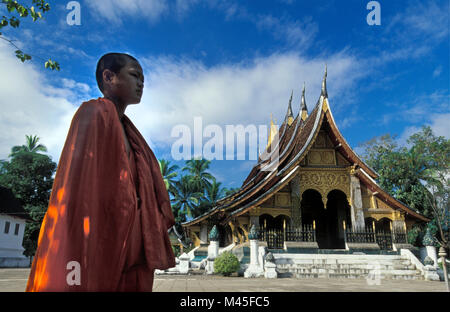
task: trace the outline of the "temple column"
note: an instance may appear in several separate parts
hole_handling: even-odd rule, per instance
[[[360,182],[359,178],[352,174],[350,176],[350,194],[351,196],[350,201],[351,213],[352,225],[353,229],[360,228],[364,228],[365,226],[364,215],[363,210],[361,190]]]
[[[301,214],[301,199],[300,180],[299,176],[297,176],[291,180],[291,198],[292,202],[291,213],[291,224],[295,227],[299,227],[302,225]]]

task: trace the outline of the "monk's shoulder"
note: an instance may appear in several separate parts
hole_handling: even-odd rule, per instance
[[[97,99],[93,99],[82,103],[77,112],[78,118],[85,120],[89,120],[94,121],[92,120],[102,121],[106,124],[109,124],[115,113],[115,108],[113,103],[109,101],[105,101],[102,97]]]

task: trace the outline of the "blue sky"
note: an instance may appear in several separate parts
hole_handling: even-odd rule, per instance
[[[320,94],[320,86],[326,63],[328,67],[328,90],[330,105],[339,128],[350,145],[355,148],[361,143],[385,133],[397,134],[401,144],[423,125],[430,125],[437,135],[450,136],[449,72],[449,1],[379,1],[381,8],[381,25],[368,26],[366,18],[369,13],[366,0],[332,1],[269,0],[248,1],[188,0],[80,0],[81,25],[69,26],[66,21],[68,1],[50,1],[52,8],[40,22],[23,21],[20,30],[4,29],[4,35],[35,57],[34,61],[22,65],[15,57],[13,47],[0,39],[0,107],[0,159],[6,159],[12,146],[24,144],[26,134],[38,135],[54,161],[58,161],[73,114],[83,101],[102,96],[97,88],[94,73],[97,60],[105,53],[114,51],[131,53],[142,63],[146,79],[143,99],[139,105],[129,106],[126,112],[147,140],[158,158],[172,160],[171,146],[177,139],[170,135],[174,126],[184,124],[193,129],[194,116],[202,117],[203,125],[218,125],[224,129],[226,125],[269,125],[271,113],[278,124],[282,123],[292,89],[294,116],[299,111],[302,85],[306,83],[306,102],[311,111]],[[247,160],[213,160],[210,171],[227,187],[239,187],[256,162]],[[46,71],[36,57],[56,59],[61,65],[61,72]],[[5,13],[0,5],[0,16]]]

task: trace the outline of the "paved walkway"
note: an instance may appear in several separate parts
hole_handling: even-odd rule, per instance
[[[444,282],[430,281],[400,280],[381,280],[379,285],[369,285],[365,279],[324,279],[320,278],[312,279],[283,278],[277,279],[269,279],[261,278],[249,279],[241,277],[232,277],[193,275],[184,276],[180,275],[155,275],[154,286],[154,292],[257,292],[441,292],[446,290]],[[23,292],[25,289],[30,269],[0,269],[0,292]]]

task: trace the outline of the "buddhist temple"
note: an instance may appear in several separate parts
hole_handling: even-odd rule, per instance
[[[407,232],[416,222],[427,222],[431,220],[391,196],[376,183],[378,174],[371,168],[354,152],[340,132],[333,116],[327,90],[327,73],[325,69],[320,96],[315,106],[309,111],[306,104],[304,86],[297,116],[293,114],[291,94],[285,119],[274,136],[271,126],[267,149],[260,157],[237,192],[218,201],[216,206],[203,215],[182,224],[185,233],[197,246],[209,243],[208,234],[215,224],[219,233],[220,247],[248,242],[249,231],[254,224],[257,229],[260,241],[267,243],[268,249],[285,249],[291,246],[307,246],[319,249],[348,249],[351,244],[375,245],[378,249],[385,250],[395,249],[395,244],[407,244]],[[278,154],[275,162],[270,155],[276,151]]]

